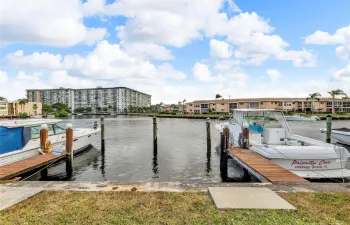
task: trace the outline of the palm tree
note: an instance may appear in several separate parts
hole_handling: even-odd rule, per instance
[[[223,97],[219,94],[216,94],[215,99],[215,114],[217,112],[216,107],[216,100],[220,98],[221,98]]]
[[[344,91],[343,91],[339,89],[335,90],[332,90],[327,93],[331,95],[333,100],[332,103],[332,114],[335,114],[335,97],[339,95],[347,96]]]
[[[314,100],[320,101],[321,94],[318,92],[310,94],[308,95],[310,96],[305,99],[307,100],[311,99],[311,110],[313,114],[314,110]]]
[[[19,99],[18,101],[20,102],[18,102],[21,107],[21,112],[23,112],[23,104],[24,106],[27,102],[27,100],[25,99]]]
[[[177,106],[178,110],[180,108],[179,105],[180,107],[182,103],[183,102],[179,101]]]
[[[186,103],[186,99],[185,99],[182,101],[183,105],[183,113],[185,113],[184,106],[185,101]]]
[[[172,104],[171,107],[171,111],[173,112],[174,111],[176,106],[174,105],[176,104]]]

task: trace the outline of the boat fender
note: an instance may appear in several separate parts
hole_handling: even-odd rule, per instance
[[[46,140],[45,145],[43,151],[44,153],[48,153],[52,152],[52,145],[50,141],[48,140]]]

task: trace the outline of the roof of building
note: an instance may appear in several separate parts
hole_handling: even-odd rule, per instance
[[[85,90],[102,89],[118,89],[122,88],[137,92],[138,92],[145,95],[151,96],[151,95],[141,92],[137,90],[132,89],[127,87],[122,87],[122,86],[120,87],[104,87],[88,88],[82,88],[78,89],[68,88],[62,88],[46,89],[28,89],[25,91],[38,91],[55,90],[77,90],[77,91],[81,90]]]

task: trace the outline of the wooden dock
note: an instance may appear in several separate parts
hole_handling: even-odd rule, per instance
[[[7,180],[15,177],[20,176],[20,175],[33,170],[38,169],[62,159],[66,157],[66,154],[55,156],[57,155],[48,154],[44,155],[39,155],[29,158],[15,162],[2,166],[0,166],[0,180]]]
[[[309,182],[301,177],[300,177],[293,173],[265,158],[257,153],[247,150],[249,149],[244,149],[237,147],[233,147],[228,150],[228,154],[235,160],[237,161],[244,167],[249,171],[253,173],[262,181],[274,183],[304,183]]]

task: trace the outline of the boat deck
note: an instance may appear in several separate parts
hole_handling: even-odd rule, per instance
[[[231,147],[228,152],[233,159],[239,162],[243,166],[255,174],[258,174],[258,179],[260,176],[260,180],[267,181],[273,183],[307,183],[308,181],[301,177],[300,177],[293,173],[265,158],[257,153],[244,149],[237,147]]]
[[[42,167],[66,157],[66,154],[61,155],[57,155],[47,154],[45,155],[40,155],[29,158],[15,162],[2,166],[0,166],[0,180],[7,180],[13,178],[30,171]]]

